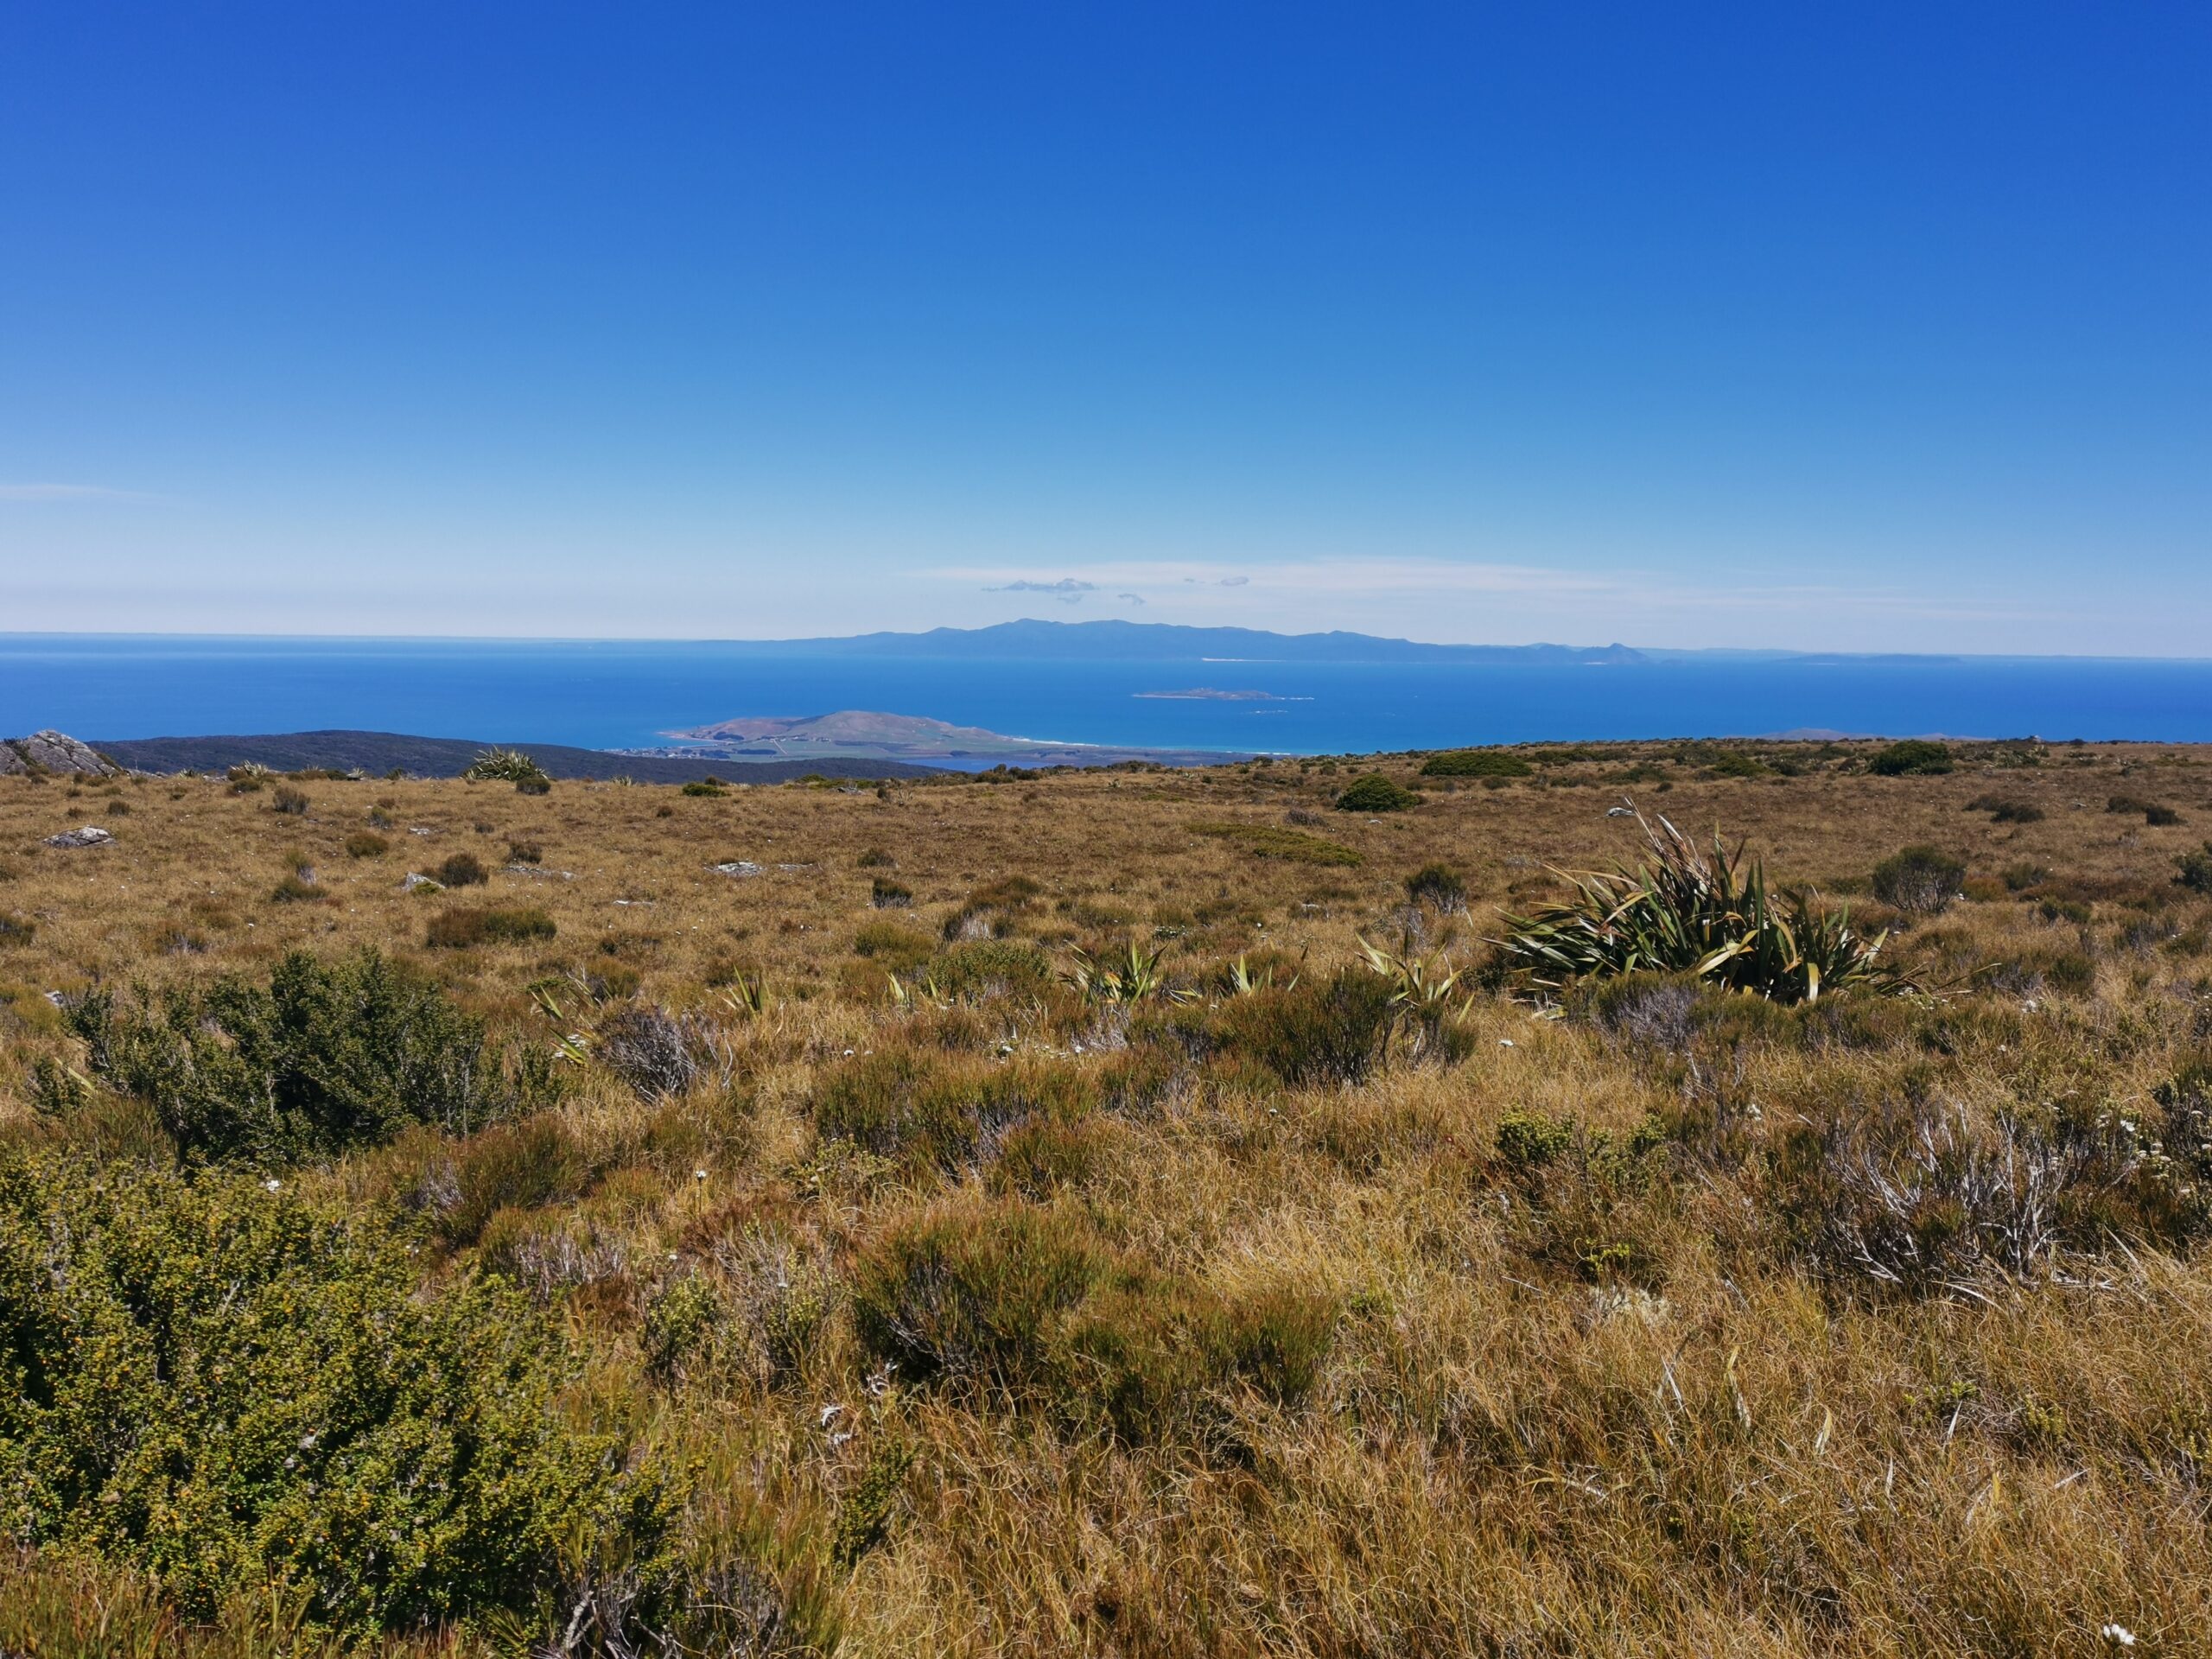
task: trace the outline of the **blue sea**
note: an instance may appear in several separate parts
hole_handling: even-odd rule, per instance
[[[751,643],[492,641],[0,634],[0,734],[51,728],[91,740],[346,728],[613,748],[659,745],[668,731],[735,715],[803,715],[853,708],[925,716],[1033,739],[1152,748],[1323,753],[1514,741],[1763,734],[1802,728],[1882,734],[2212,741],[2212,661],[2087,658],[1780,658],[1689,655],[1610,666],[957,659],[830,653]],[[1268,693],[1268,701],[1179,699],[1140,695],[1201,689]]]

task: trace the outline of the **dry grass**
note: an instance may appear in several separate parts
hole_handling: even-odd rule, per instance
[[[415,963],[498,1028],[588,1055],[556,1108],[462,1141],[421,1129],[296,1178],[332,1206],[421,1217],[424,1273],[505,1274],[550,1307],[583,1356],[572,1405],[697,1465],[689,1548],[743,1567],[785,1645],[868,1655],[2077,1654],[2201,1651],[2212,1622],[2212,1269],[2185,1185],[2114,1125],[2157,1122],[2184,1158],[2189,1070],[2212,1046],[2212,902],[2171,880],[2212,822],[2212,753],[2139,746],[2016,753],[1968,747],[1949,775],[1865,776],[1866,747],[1747,747],[1800,775],[1715,776],[1707,753],[1604,747],[1523,779],[1419,778],[1421,758],[842,789],[784,785],[692,798],[660,787],[315,781],[303,817],[215,780],[143,780],[110,791],[0,779],[0,917],[34,925],[0,931],[0,1136],[145,1155],[113,1109],[43,1120],[29,1103],[36,1060],[80,1061],[47,993],[266,972],[286,950],[378,948]],[[1936,917],[1851,900],[1939,1001],[1851,995],[1787,1012],[1654,984],[1545,1010],[1474,990],[1441,1044],[1395,1046],[1365,1083],[1287,1087],[1236,1033],[1358,962],[1361,937],[1478,967],[1499,919],[1564,891],[1548,868],[1601,868],[1640,850],[1612,777],[1640,767],[1635,798],[1691,831],[1746,836],[1777,883],[1862,894],[1878,861],[1921,843],[1962,858],[1967,896]],[[0,1650],[182,1651],[154,1592],[108,1566],[37,1555],[0,1562]],[[2012,1152],[2012,1185],[1974,1202],[2013,1214],[2028,1150],[2097,1132],[2100,1163],[2076,1147],[2048,1249],[1948,1253],[1944,1194],[1899,1199],[1919,1133]],[[981,953],[1035,946],[1061,969],[1138,940],[1187,1001],[988,994],[1011,971]],[[552,936],[428,947],[454,899],[401,890],[465,852],[489,869],[468,905],[545,913]],[[1852,1258],[1891,1202],[1940,1273],[1893,1284]],[[286,1651],[278,1614],[241,1606],[194,1638],[207,1655]],[[1424,786],[1419,808],[1370,821],[1329,804],[1364,771]],[[1276,857],[1291,810],[1317,815],[1357,864]],[[105,849],[43,846],[115,798],[130,804]],[[1465,903],[1408,905],[1407,877],[1439,864],[1464,881]],[[1280,981],[1239,998],[1223,972],[1241,954]],[[2105,810],[2122,793],[2171,804],[2178,826]],[[2041,811],[1999,823],[1968,804],[1993,793]],[[876,873],[893,866],[912,910],[877,909]],[[991,935],[939,944],[948,919],[974,914]],[[316,872],[308,899],[271,899],[303,862]],[[474,1652],[463,1634],[394,1651]],[[373,828],[388,855],[346,855]]]

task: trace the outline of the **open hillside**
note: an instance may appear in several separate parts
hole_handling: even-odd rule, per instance
[[[2212,750],[2151,745],[1754,743],[1552,747],[1223,766],[720,785],[294,777],[0,778],[0,1653],[520,1655],[1982,1655],[2202,1652],[2212,1620]],[[1643,863],[1643,889],[1588,876]]]

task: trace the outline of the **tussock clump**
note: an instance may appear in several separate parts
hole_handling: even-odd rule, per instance
[[[1265,988],[1224,1002],[1211,1027],[1210,1037],[1222,1056],[1261,1065],[1283,1082],[1294,1086],[1321,1084],[1355,1085],[1365,1082],[1381,1065],[1398,1017],[1389,981],[1363,967],[1351,967],[1325,979],[1309,979],[1294,987]]]
[[[912,907],[914,894],[910,888],[880,874],[871,883],[870,903],[877,909]]]
[[[349,857],[359,859],[383,856],[390,851],[390,844],[385,837],[372,831],[363,830],[349,835],[345,843],[345,850]]]
[[[814,1116],[817,1129],[825,1137],[850,1140],[865,1150],[913,1166],[952,1172],[982,1160],[1011,1128],[1037,1117],[1069,1124],[1096,1110],[1096,1096],[1081,1073],[1070,1067],[1045,1065],[982,1065],[901,1046],[855,1059],[833,1071],[815,1096]]]
[[[486,884],[489,878],[487,870],[480,860],[473,852],[462,851],[450,855],[441,862],[435,873],[435,878],[442,886],[449,888]]]

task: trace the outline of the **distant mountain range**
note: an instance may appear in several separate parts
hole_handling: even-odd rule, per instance
[[[1291,662],[1601,664],[1645,662],[1645,654],[1623,645],[1575,646],[1544,644],[1520,646],[1429,644],[1343,632],[1291,635],[1238,627],[1206,627],[1112,620],[1077,622],[1022,620],[973,629],[940,628],[916,633],[888,632],[784,641],[742,642],[753,651],[812,655],[838,654],[1013,659]]]

